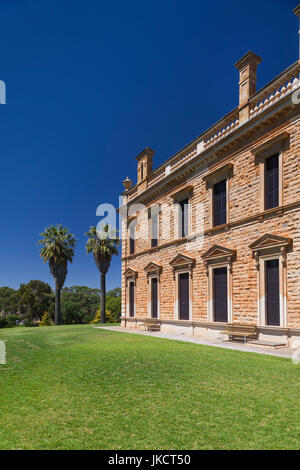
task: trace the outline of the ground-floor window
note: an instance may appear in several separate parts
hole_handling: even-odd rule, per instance
[[[158,279],[157,277],[153,277],[152,279],[151,277],[151,317],[154,318],[158,318]]]
[[[274,326],[280,326],[280,288],[279,265],[279,259],[275,259],[271,260],[265,261],[265,297],[266,319],[266,324]]]
[[[267,233],[250,245],[253,252],[253,257],[256,263],[258,286],[257,292],[258,302],[258,325],[263,326],[275,326],[286,327],[287,323],[287,264],[288,254],[292,247],[292,239],[271,233]]]
[[[174,306],[174,316],[176,320],[192,320],[193,316],[193,270],[195,263],[195,259],[185,254],[178,253],[170,263],[173,269],[175,293]]]
[[[134,317],[135,315],[135,286],[134,281],[130,281],[129,284],[129,315],[130,317]]]
[[[217,245],[214,245],[202,255],[206,270],[208,281],[207,304],[207,317],[209,322],[231,323],[233,318],[232,307],[233,272],[233,263],[236,258],[236,251],[229,248]]]
[[[227,267],[221,267],[213,269],[213,294],[214,316],[214,322],[228,322],[228,296]]]
[[[178,315],[180,320],[189,320],[189,305],[190,301],[189,284],[189,273],[179,273],[178,276],[178,282],[179,304],[179,308]]]

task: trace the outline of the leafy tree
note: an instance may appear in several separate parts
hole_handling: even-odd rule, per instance
[[[70,287],[66,287],[62,289],[62,309],[65,302],[72,302],[80,312],[80,323],[88,323],[94,316],[97,309],[99,305],[99,296],[100,292],[99,289],[93,289],[86,286],[74,286]]]
[[[83,315],[79,305],[75,302],[68,300],[62,302],[62,320],[64,324],[79,324],[84,323],[84,315]]]
[[[112,255],[118,255],[118,248],[120,241],[115,230],[107,224],[102,227],[101,231],[97,231],[96,226],[91,226],[89,232],[85,233],[88,237],[86,248],[87,253],[93,253],[95,262],[101,274],[101,323],[105,323],[106,301],[106,274],[110,266]]]
[[[106,294],[110,296],[110,297],[121,298],[121,288],[119,287],[116,288],[111,290]]]
[[[117,297],[113,296],[110,295],[112,291],[111,291],[107,294],[106,305],[106,312],[110,311],[110,316],[114,318],[116,322],[118,322],[120,318],[121,312],[121,297]]]
[[[22,314],[26,314],[29,319],[41,320],[42,316],[49,308],[53,302],[54,299],[53,292],[49,284],[43,282],[39,280],[32,280],[26,284],[21,284],[18,292],[19,296],[19,309]]]
[[[51,226],[45,229],[40,235],[44,238],[38,242],[43,245],[40,251],[40,255],[43,259],[45,263],[49,262],[50,271],[54,278],[55,282],[55,323],[57,326],[60,322],[61,302],[60,303],[61,290],[66,279],[68,262],[72,262],[74,255],[74,248],[77,240],[74,237],[74,235],[70,234],[68,228],[62,227],[62,225],[55,226]]]
[[[0,311],[4,312],[5,315],[12,314],[17,314],[18,310],[18,305],[19,299],[18,292],[15,290],[9,287],[0,287]]]

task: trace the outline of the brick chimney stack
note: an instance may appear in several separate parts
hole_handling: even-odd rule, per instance
[[[147,188],[148,184],[148,179],[152,173],[153,165],[153,160],[152,158],[155,152],[155,151],[148,147],[147,147],[136,157],[137,163],[138,161],[137,168],[137,183],[139,192],[143,191]]]
[[[239,72],[239,124],[246,122],[249,118],[249,100],[256,91],[256,84],[257,80],[256,73],[257,67],[262,60],[258,55],[250,51],[239,60],[235,65]]]

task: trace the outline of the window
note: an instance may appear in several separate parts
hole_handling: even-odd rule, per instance
[[[157,212],[156,214],[152,214],[151,219],[151,247],[155,247],[158,245],[159,227],[159,215]]]
[[[173,270],[173,277],[175,285],[174,314],[176,320],[192,320],[192,310],[193,294],[192,290],[193,278],[193,270],[195,263],[195,259],[183,254],[178,253],[175,257],[170,263]]]
[[[279,259],[274,259],[265,261],[265,298],[266,324],[271,325],[280,326],[280,294],[279,263]]]
[[[129,250],[130,254],[134,254],[135,250],[135,226],[133,225],[131,225],[129,231]]]
[[[292,239],[271,233],[266,233],[250,245],[256,265],[258,281],[257,297],[258,303],[258,324],[264,326],[266,325],[286,327],[287,323],[287,266],[288,254],[292,249]]]
[[[215,267],[213,277],[213,289],[214,311],[214,322],[228,322],[228,297],[227,266],[224,267],[216,268]]]
[[[140,170],[141,180],[143,180],[144,176],[144,164],[142,161],[140,165]]]
[[[189,222],[188,217],[189,203],[189,199],[185,199],[179,202],[180,211],[179,209],[179,237],[184,237],[188,236],[188,228]]]
[[[158,318],[158,279],[157,277],[153,277],[152,279],[151,277],[151,317],[154,318]]]
[[[179,273],[178,278],[179,301],[179,312],[178,312],[180,321],[181,320],[189,320],[189,304],[190,300],[189,289],[189,272],[185,272],[187,273]]]
[[[279,158],[278,154],[273,156],[266,159],[265,172],[265,192],[266,190],[265,199],[265,210],[269,209],[279,206]]]
[[[129,315],[130,317],[134,317],[135,315],[135,294],[134,290],[135,286],[133,281],[130,281],[129,284]]]
[[[283,173],[284,157],[285,151],[290,148],[290,137],[289,133],[285,131],[269,140],[253,148],[252,152],[255,158],[254,163],[259,166],[259,188],[258,190],[259,206],[260,213],[270,209],[283,206],[284,202],[283,183]]]
[[[213,225],[216,226],[226,224],[227,220],[227,213],[226,209],[227,201],[227,194],[226,188],[227,184],[226,180],[223,180],[213,186]]]
[[[233,277],[232,273],[233,269],[233,263],[236,258],[236,251],[226,247],[218,245],[214,245],[202,255],[208,279],[208,289],[207,304],[208,322],[227,322],[231,323],[233,318],[232,305]]]

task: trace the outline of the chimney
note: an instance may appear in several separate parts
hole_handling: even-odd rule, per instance
[[[143,191],[147,188],[148,184],[148,180],[151,174],[152,174],[153,162],[152,158],[155,152],[155,151],[148,147],[147,147],[136,157],[137,163],[138,161],[137,168],[137,180],[138,190],[139,192]]]
[[[245,122],[249,119],[249,100],[256,91],[256,84],[257,80],[256,73],[257,67],[262,60],[260,57],[251,51],[250,51],[241,58],[235,65],[239,72],[239,124],[243,124]]]

